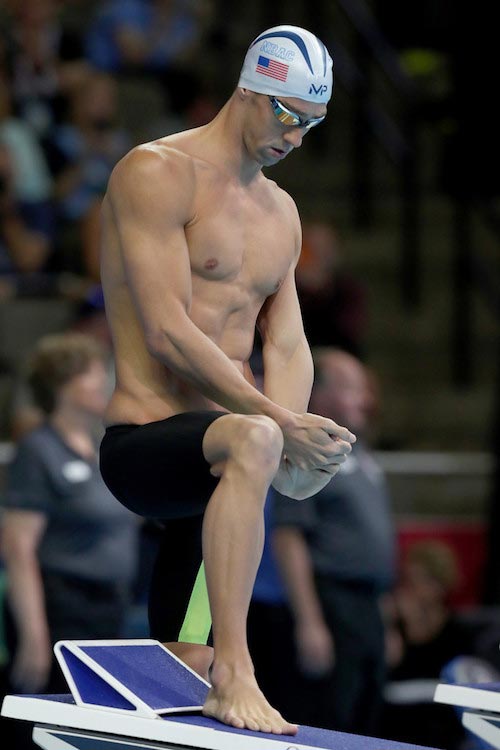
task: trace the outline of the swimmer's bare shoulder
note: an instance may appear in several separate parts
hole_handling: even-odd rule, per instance
[[[297,206],[293,198],[282,188],[274,181],[264,176],[266,182],[269,190],[278,207],[279,219],[292,232],[295,251],[295,261],[298,261],[302,243],[302,234],[300,217]]]
[[[192,157],[165,139],[136,146],[116,164],[111,176],[105,200],[110,206],[117,219],[123,213],[125,217],[130,216],[129,211],[139,210],[144,213],[144,218],[154,218],[157,213],[174,221],[179,220],[186,224],[193,201],[195,186],[195,170]]]

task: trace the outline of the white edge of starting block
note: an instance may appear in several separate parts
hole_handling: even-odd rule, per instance
[[[500,712],[500,692],[495,691],[482,687],[476,687],[464,685],[445,684],[441,683],[436,688],[434,695],[434,701],[440,703],[459,707],[489,711]]]
[[[33,722],[43,728],[56,727],[83,732],[103,733],[107,739],[114,739],[118,737],[126,741],[133,739],[149,742],[170,743],[166,745],[217,750],[321,750],[321,748],[297,743],[293,736],[286,736],[286,740],[263,737],[259,737],[257,733],[240,734],[208,727],[178,722],[173,719],[152,721],[151,718],[121,714],[118,719],[117,714],[91,708],[53,701],[49,699],[10,695],[5,697],[0,714],[9,718]]]
[[[500,748],[500,717],[498,714],[494,715],[465,711],[462,717],[462,725],[476,736],[492,745],[495,748]]]

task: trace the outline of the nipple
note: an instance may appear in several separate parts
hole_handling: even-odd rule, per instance
[[[214,269],[219,265],[219,261],[215,258],[209,258],[205,263],[204,265],[205,269],[209,270],[213,270]]]

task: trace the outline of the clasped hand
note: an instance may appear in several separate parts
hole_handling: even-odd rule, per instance
[[[281,464],[272,485],[276,490],[295,499],[302,499],[315,494],[326,485],[337,472],[351,450],[356,438],[347,428],[337,425],[333,420],[313,414],[296,415],[294,420],[283,428],[284,448]]]

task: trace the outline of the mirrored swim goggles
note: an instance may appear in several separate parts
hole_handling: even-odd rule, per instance
[[[299,127],[308,130],[322,122],[325,119],[326,115],[315,118],[304,119],[296,113],[289,109],[276,98],[276,97],[268,95],[275,117],[284,125],[290,127]]]

